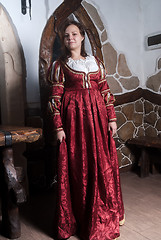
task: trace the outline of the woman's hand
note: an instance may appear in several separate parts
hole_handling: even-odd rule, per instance
[[[66,139],[66,136],[64,130],[60,130],[62,131],[58,131],[56,137],[57,135],[57,141],[59,141],[61,143],[63,140],[63,138]]]
[[[115,121],[111,122],[109,122],[108,125],[108,131],[112,130],[110,131],[112,131],[112,135],[113,137],[117,130],[117,125]]]

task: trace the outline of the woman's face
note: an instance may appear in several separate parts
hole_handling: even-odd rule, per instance
[[[81,52],[81,44],[84,38],[80,33],[80,32],[79,28],[75,25],[70,25],[66,28],[64,36],[64,43],[66,47],[70,50],[80,50]]]

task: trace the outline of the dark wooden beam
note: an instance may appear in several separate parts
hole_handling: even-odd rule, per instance
[[[156,93],[154,93],[146,89],[139,88],[134,91],[119,95],[116,94],[115,97],[116,99],[115,106],[121,105],[126,103],[133,102],[141,98],[142,97],[146,100],[150,101],[152,103],[156,104],[161,105],[161,95]]]

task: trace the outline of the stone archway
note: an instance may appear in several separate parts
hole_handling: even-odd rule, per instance
[[[13,24],[7,12],[4,7],[0,3],[0,61],[1,65],[0,70],[0,88],[1,120],[1,124],[14,125],[24,125],[25,113],[25,74],[24,59],[23,54],[20,42]]]

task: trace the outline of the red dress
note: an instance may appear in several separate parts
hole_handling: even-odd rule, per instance
[[[68,238],[76,233],[82,240],[110,240],[119,237],[119,221],[124,218],[124,210],[121,191],[117,155],[115,143],[111,135],[108,131],[108,122],[117,120],[116,119],[113,103],[114,98],[110,91],[109,87],[105,78],[105,70],[101,61],[96,59],[99,67],[98,71],[88,73],[88,74],[71,69],[68,65],[57,61],[51,71],[51,77],[50,79],[52,92],[49,106],[53,116],[53,121],[55,132],[64,129],[66,136],[66,140],[61,143],[59,148],[58,165],[58,183],[56,216],[56,230],[58,239]]]

